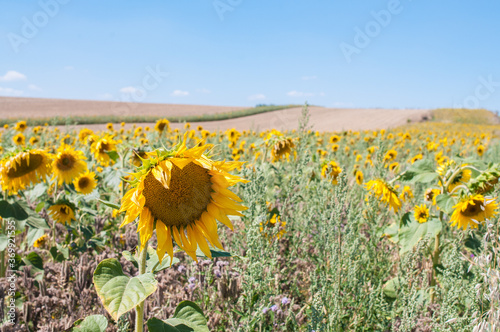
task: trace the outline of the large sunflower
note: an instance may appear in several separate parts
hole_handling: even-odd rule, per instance
[[[51,156],[43,150],[37,149],[33,149],[20,152],[10,158],[6,158],[0,162],[0,177],[2,188],[5,191],[16,192],[25,189],[27,186],[36,184],[44,180],[46,176],[50,174],[51,170]]]
[[[88,172],[88,171],[82,175],[74,180],[73,183],[76,191],[86,195],[91,193],[96,187],[97,186],[97,182],[95,179],[95,173],[93,172]]]
[[[217,234],[217,220],[232,229],[232,224],[227,215],[239,215],[246,208],[238,203],[242,200],[227,188],[240,182],[247,182],[245,179],[227,173],[242,164],[235,162],[214,162],[202,153],[209,147],[204,145],[190,149],[186,149],[186,134],[183,142],[173,151],[158,150],[148,153],[149,159],[143,160],[143,164],[133,176],[131,183],[132,188],[123,197],[120,212],[127,212],[121,227],[133,221],[140,215],[138,229],[142,250],[156,228],[158,243],[157,250],[158,256],[161,260],[166,253],[173,258],[172,235],[179,247],[196,260],[196,251],[198,246],[207,257],[212,257],[207,241],[213,246],[223,249]]]
[[[400,209],[401,205],[401,201],[399,200],[397,191],[383,180],[379,179],[375,179],[377,180],[372,180],[366,183],[365,187],[372,192],[372,194],[376,196],[382,202],[386,204],[396,212]]]
[[[96,159],[103,165],[107,166],[112,160],[108,154],[108,152],[115,151],[117,142],[110,136],[106,135],[107,136],[94,140],[91,146],[91,151]]]
[[[53,165],[52,165],[54,173],[53,178],[57,178],[59,186],[63,183],[71,183],[74,179],[87,171],[87,165],[84,160],[86,159],[82,151],[78,151],[74,150],[71,146],[64,144],[56,151],[58,152],[53,161]]]
[[[455,209],[450,219],[451,226],[456,226],[465,230],[470,226],[471,230],[477,228],[479,223],[484,222],[486,218],[491,218],[497,214],[498,205],[494,199],[485,197],[481,195],[472,195],[466,197],[453,207]]]

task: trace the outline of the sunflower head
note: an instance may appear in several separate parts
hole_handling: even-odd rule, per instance
[[[187,150],[185,134],[184,141],[173,150],[159,149],[148,153],[149,158],[144,160],[142,164],[132,176],[130,182],[131,188],[123,197],[120,212],[127,212],[121,227],[135,220],[139,216],[138,232],[140,233],[141,251],[156,229],[158,244],[157,248],[158,256],[162,259],[167,252],[173,258],[172,236],[180,247],[196,261],[196,251],[198,246],[208,258],[212,256],[208,244],[222,249],[218,236],[216,219],[232,229],[232,224],[227,215],[241,215],[239,211],[247,209],[238,203],[242,200],[227,188],[240,182],[248,182],[228,172],[242,164],[235,162],[215,162],[203,153],[210,146],[202,145]]]
[[[392,149],[385,154],[384,158],[384,162],[389,162],[394,160],[395,158],[396,160],[397,154],[398,154],[396,150]]]
[[[51,155],[40,149],[27,149],[9,157],[5,157],[0,163],[0,182],[4,191],[15,193],[19,190],[23,190],[27,187],[38,183],[45,180],[50,173],[52,168],[51,163]]]
[[[330,161],[330,162],[323,165],[321,174],[323,178],[327,178],[331,180],[332,184],[336,185],[337,183],[338,185],[338,178],[339,176],[342,172],[342,170],[335,161]]]
[[[278,161],[282,159],[284,157],[289,158],[290,154],[295,146],[294,142],[293,142],[292,138],[286,138],[282,136],[277,136],[270,140],[271,144],[271,154],[273,158],[273,161]]]
[[[170,132],[170,121],[169,121],[166,119],[161,119],[156,122],[154,129],[160,133],[161,133],[165,132],[163,131]]]
[[[356,170],[356,181],[358,185],[362,185],[363,184],[364,176],[362,171],[358,170],[357,172]]]
[[[59,185],[66,183],[71,183],[74,179],[87,171],[87,165],[85,161],[85,157],[82,151],[77,151],[69,145],[63,144],[58,148],[57,153],[53,161],[52,169],[54,173],[52,178],[57,178]]]
[[[368,190],[382,202],[386,204],[396,212],[401,208],[401,202],[398,197],[398,194],[395,188],[394,188],[383,180],[381,179],[375,179],[377,180],[372,180],[366,183],[365,187]]]
[[[423,155],[422,154],[418,154],[416,155],[412,158],[410,162],[412,163],[410,164],[414,164],[417,161],[423,159]]]
[[[95,177],[96,176],[94,172],[91,172],[87,171],[87,172],[76,178],[73,182],[76,191],[85,195],[89,194],[96,188],[97,184]]]
[[[458,186],[466,183],[471,179],[472,171],[469,169],[461,169],[459,173],[455,176],[451,182],[448,187],[448,191],[451,192]]]
[[[454,211],[450,219],[451,225],[465,230],[469,227],[473,229],[477,228],[479,224],[484,222],[487,219],[497,215],[498,204],[496,202],[496,198],[487,198],[482,195],[479,194],[475,195],[464,196],[454,207]]]
[[[21,133],[19,133],[12,137],[13,141],[13,143],[18,146],[24,146],[25,144],[25,136]]]
[[[414,210],[414,214],[415,220],[416,220],[420,223],[424,223],[428,221],[429,215],[429,210],[425,204],[423,204],[419,206],[415,206]]]
[[[34,242],[33,246],[36,248],[43,248],[46,244],[48,240],[48,235],[46,234],[44,234]]]
[[[48,213],[52,218],[56,222],[63,224],[71,224],[71,221],[75,220],[75,206],[71,203],[62,199],[55,204],[48,208]]]
[[[111,136],[107,135],[101,138],[95,138],[91,146],[91,151],[94,155],[95,159],[97,159],[101,164],[105,166],[109,165],[112,161],[108,153],[115,150],[117,143]]]
[[[432,202],[432,205],[436,205],[436,197],[441,194],[441,193],[440,189],[438,189],[428,188],[424,194],[424,200],[430,202]]]
[[[483,145],[479,145],[477,148],[477,152],[479,156],[482,156],[483,155],[485,151],[485,147]]]
[[[85,144],[88,137],[90,137],[95,134],[94,133],[91,129],[85,128],[83,128],[78,134],[78,140],[83,144]]]
[[[15,130],[20,132],[24,132],[27,127],[27,125],[26,121],[20,121],[16,123],[14,127]]]

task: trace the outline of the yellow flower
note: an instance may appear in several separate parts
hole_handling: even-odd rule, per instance
[[[34,137],[31,137],[29,141],[30,145],[34,145],[39,142],[39,140],[37,136],[32,136]]]
[[[96,187],[97,186],[97,182],[95,179],[95,174],[96,173],[87,171],[87,172],[83,174],[79,177],[74,180],[73,183],[76,191],[86,195],[91,193]]]
[[[98,138],[92,143],[91,147],[91,151],[94,155],[94,156],[99,162],[105,166],[109,165],[109,163],[113,160],[109,157],[108,152],[115,151],[117,142],[110,136],[108,135],[102,138]]]
[[[170,121],[169,121],[166,119],[161,119],[156,122],[154,129],[160,133],[162,133],[165,131],[170,132]]]
[[[338,177],[342,172],[342,170],[335,161],[330,161],[329,163],[325,164],[322,168],[322,176],[325,178],[329,178],[334,185],[338,184]]]
[[[396,172],[398,167],[399,167],[399,163],[398,162],[394,162],[389,165],[389,170],[392,172]]]
[[[383,161],[386,162],[393,161],[397,156],[397,151],[393,149],[391,149],[385,154],[384,159]]]
[[[53,161],[52,169],[54,170],[53,179],[57,178],[59,185],[65,183],[70,184],[74,179],[87,171],[87,166],[84,160],[86,159],[83,152],[74,150],[71,146],[64,144],[56,151],[58,152]]]
[[[479,156],[482,156],[483,155],[485,151],[485,147],[483,145],[479,145],[477,148],[477,152]]]
[[[36,248],[40,248],[44,247],[47,242],[48,238],[48,235],[46,234],[44,234],[34,242],[33,246]]]
[[[331,144],[338,143],[340,141],[340,137],[338,135],[334,135],[330,137],[329,141]]]
[[[10,158],[6,158],[1,161],[0,176],[2,188],[5,191],[9,191],[15,193],[19,190],[24,190],[27,186],[36,184],[45,180],[46,176],[50,174],[51,170],[51,157],[44,150],[34,149],[21,152]]]
[[[416,220],[420,223],[424,223],[428,221],[429,215],[429,210],[425,204],[423,204],[419,206],[415,206],[414,211],[415,209],[414,214],[415,220]]]
[[[422,154],[418,154],[414,156],[411,160],[411,164],[413,164],[417,161],[423,159],[423,155]]]
[[[238,203],[242,200],[227,188],[241,182],[249,182],[241,178],[227,173],[242,164],[235,162],[217,162],[208,158],[204,153],[208,146],[204,145],[189,149],[186,146],[187,133],[182,143],[173,151],[158,150],[149,153],[149,158],[136,173],[130,174],[135,178],[131,182],[131,188],[123,197],[120,212],[126,211],[126,215],[121,227],[133,221],[139,216],[138,231],[140,235],[141,251],[153,234],[156,221],[156,229],[158,242],[157,251],[160,260],[166,253],[173,258],[172,235],[179,247],[195,260],[197,247],[208,257],[212,257],[207,241],[213,246],[223,249],[218,237],[216,219],[232,229],[232,224],[227,215],[241,215],[240,211],[247,209]]]
[[[113,125],[112,123],[108,123],[106,126],[107,129],[111,131],[113,131],[114,130]]]
[[[414,197],[414,196],[411,190],[410,186],[404,186],[403,190],[400,196],[400,199],[405,202],[410,199]]]
[[[494,198],[486,198],[481,195],[472,195],[464,198],[457,204],[453,208],[455,209],[450,219],[451,226],[456,226],[465,230],[470,226],[471,230],[477,228],[479,223],[483,223],[487,219],[496,215],[498,206]]]
[[[85,143],[87,137],[92,136],[94,134],[92,130],[87,128],[81,129],[78,135],[78,139],[81,143]]]
[[[284,138],[277,140],[275,144],[272,147],[271,154],[273,157],[273,161],[278,161],[283,157],[284,157],[288,158],[292,150],[295,146],[291,138]]]
[[[471,179],[472,171],[469,169],[462,169],[453,179],[449,186],[448,187],[448,191],[451,192],[458,186],[466,183]]]
[[[76,220],[75,217],[73,209],[70,205],[66,204],[55,204],[48,208],[48,214],[57,222],[63,224],[71,224],[71,220]]]
[[[25,136],[21,133],[17,133],[13,138],[13,143],[20,146],[24,146],[25,144]]]
[[[14,129],[20,132],[25,132],[23,131],[27,128],[27,124],[26,121],[20,121],[15,124]]]
[[[356,173],[356,181],[358,185],[362,185],[364,178],[364,176],[362,172],[358,170]]]
[[[432,202],[432,205],[436,205],[436,197],[441,194],[441,193],[440,189],[434,189],[430,188],[428,189],[427,189],[424,195],[424,199],[425,201]]]
[[[400,209],[401,205],[398,195],[395,189],[388,184],[382,179],[375,179],[377,180],[372,180],[366,183],[365,187],[382,202],[386,204],[396,212]]]

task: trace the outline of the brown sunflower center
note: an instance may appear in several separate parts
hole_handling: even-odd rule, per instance
[[[72,170],[76,162],[76,158],[72,155],[67,153],[64,153],[60,155],[60,156],[57,160],[56,166],[59,170],[64,171]]]
[[[110,150],[110,145],[108,143],[104,142],[102,142],[99,147],[98,151],[100,152],[98,153],[104,153],[109,150]]]
[[[83,189],[87,187],[88,187],[90,181],[89,180],[87,177],[83,177],[78,180],[78,186]]]
[[[476,199],[473,200],[474,206],[473,204],[468,202],[465,210],[461,212],[461,214],[467,217],[476,217],[481,213],[483,212],[482,206],[484,209],[484,201]]]
[[[171,174],[171,179],[169,189],[167,189],[155,178],[151,172],[145,177],[143,194],[145,197],[145,205],[151,212],[154,218],[160,220],[167,226],[186,226],[198,220],[209,204],[211,200],[211,179],[208,170],[191,162],[182,169],[182,170],[173,164]]]
[[[17,163],[16,168],[14,168],[12,164],[14,162],[9,162],[7,174],[8,178],[17,178],[25,175],[35,170],[42,164],[44,159],[42,155],[36,154],[29,154],[29,162],[27,158],[21,158],[21,164]]]

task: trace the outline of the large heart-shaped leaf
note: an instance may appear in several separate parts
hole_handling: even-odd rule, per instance
[[[0,217],[5,218],[12,218],[18,220],[25,220],[29,216],[28,214],[18,202],[15,202],[11,204],[5,200],[1,200],[0,203]]]
[[[179,259],[175,257],[174,257],[172,261],[171,260],[169,255],[167,253],[164,257],[160,265],[159,260],[156,250],[155,251],[152,247],[148,247],[148,256],[146,264],[146,272],[149,272],[156,273],[169,267],[174,264],[178,263]],[[127,259],[131,261],[128,257]],[[154,267],[154,271],[152,271],[153,269]]]
[[[434,237],[441,231],[442,227],[441,221],[436,218],[432,218],[424,223],[420,223],[412,218],[412,222],[407,225],[400,228],[399,234],[400,254],[404,253],[411,250],[420,240],[426,236]]]
[[[209,332],[206,319],[202,311],[194,302],[188,301],[182,301],[177,307],[173,317],[164,321],[161,321],[155,318],[148,320],[147,324],[150,332]]]
[[[104,315],[93,315],[87,317],[80,323],[75,327],[71,330],[74,332],[105,332],[107,328],[108,324],[108,322]]]
[[[155,291],[157,287],[157,282],[152,273],[146,273],[133,278],[126,276],[123,272],[122,267],[118,260],[114,259],[106,259],[98,265],[94,273],[93,281],[98,295],[109,314],[116,320],[125,313],[133,309]]]

